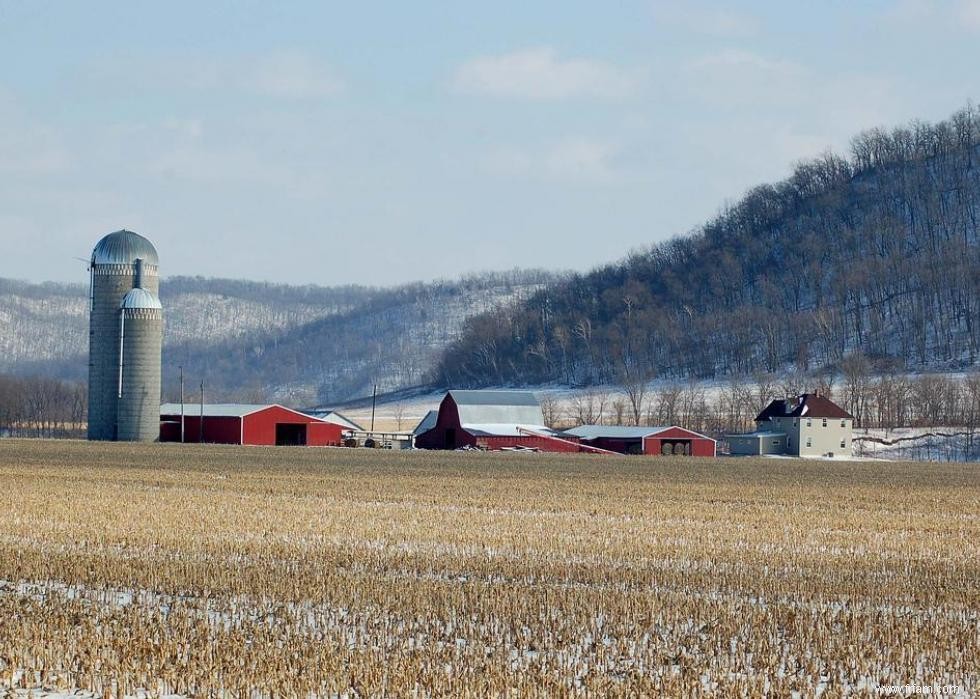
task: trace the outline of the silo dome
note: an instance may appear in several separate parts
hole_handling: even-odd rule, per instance
[[[92,253],[91,261],[92,265],[113,264],[132,265],[136,259],[142,259],[146,265],[158,266],[159,262],[157,251],[149,240],[134,232],[126,230],[121,230],[105,236],[97,243]]]
[[[125,310],[148,309],[162,310],[162,306],[160,300],[152,293],[142,288],[132,288],[124,297],[121,303],[120,307]]]

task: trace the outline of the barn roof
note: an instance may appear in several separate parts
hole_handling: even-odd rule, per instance
[[[278,404],[203,404],[203,413],[205,417],[242,417],[274,407],[283,409],[309,419],[316,420],[320,419]],[[200,403],[184,403],[184,411],[185,417],[191,417],[200,416],[202,412],[202,407]],[[161,406],[161,415],[173,416],[180,415],[181,407],[179,403],[166,403]]]
[[[671,428],[667,426],[625,426],[593,425],[584,425],[563,431],[563,434],[569,435],[588,440],[601,438],[624,439],[640,439],[657,434]]]
[[[459,420],[462,425],[473,424],[485,424],[542,425],[544,420],[540,405],[531,391],[476,390],[453,390],[448,392],[458,408]]]
[[[805,393],[794,399],[781,399],[773,400],[756,418],[756,422],[771,419],[775,417],[809,417],[843,419],[853,419],[852,415],[828,399],[817,394]]]
[[[530,432],[552,436],[557,433],[543,425],[529,424],[497,423],[475,424],[468,423],[463,425],[463,429],[474,436],[506,436],[510,437],[529,436],[534,436],[527,434]]]
[[[412,435],[417,436],[435,427],[437,423],[438,415],[438,411],[434,410],[429,410],[423,418],[413,430]]]
[[[305,413],[310,416],[353,430],[363,431],[363,428],[358,424],[337,411],[326,409],[319,409],[315,410],[311,410]]]

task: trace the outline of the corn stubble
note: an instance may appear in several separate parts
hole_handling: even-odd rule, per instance
[[[135,693],[195,695],[456,696],[814,695],[874,694],[874,686],[908,682],[958,684],[968,693],[980,688],[980,481],[976,465],[829,463],[761,460],[619,459],[580,456],[420,453],[7,441],[0,443],[0,477],[6,500],[0,511],[0,686],[84,688],[109,697]]]

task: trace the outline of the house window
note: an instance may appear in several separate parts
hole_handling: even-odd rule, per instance
[[[775,446],[779,446],[779,440],[772,440],[772,445]]]
[[[840,424],[841,428],[846,428],[846,420],[842,419]]]
[[[787,440],[787,446],[791,446],[792,444],[792,437],[788,437]]]
[[[794,418],[793,423],[794,426],[797,426],[798,422],[798,420]]]
[[[811,427],[812,425],[812,419],[809,419],[808,417],[806,425],[807,427]]]
[[[840,443],[840,446],[843,450],[843,448],[846,448],[846,439],[842,439]]]
[[[812,439],[809,437],[807,437],[806,443],[806,447],[808,447],[808,448],[812,446]]]
[[[828,423],[827,418],[823,418],[822,423],[822,427],[827,427]]]

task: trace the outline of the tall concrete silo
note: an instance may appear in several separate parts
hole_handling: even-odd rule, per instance
[[[90,325],[88,437],[92,440],[156,440],[159,433],[159,418],[162,330],[162,310],[157,297],[159,287],[158,256],[154,246],[145,238],[131,231],[121,230],[105,236],[95,245],[90,262]],[[127,369],[127,357],[134,353],[137,359]],[[134,289],[142,292],[129,296]],[[128,307],[124,308],[124,300],[128,298]]]

